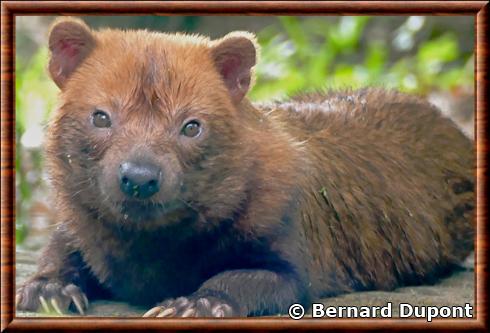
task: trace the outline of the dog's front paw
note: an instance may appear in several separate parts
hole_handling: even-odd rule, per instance
[[[16,305],[18,310],[31,311],[43,311],[49,313],[56,313],[61,315],[67,313],[69,309],[77,311],[83,316],[89,305],[86,295],[82,292],[80,288],[73,284],[64,285],[57,281],[38,279],[34,279],[24,284],[17,292],[16,297]]]
[[[164,301],[157,306],[151,309],[144,314],[143,317],[228,317],[239,316],[241,311],[238,307],[228,300],[223,299],[218,296],[197,296],[192,295],[188,297],[181,297]]]

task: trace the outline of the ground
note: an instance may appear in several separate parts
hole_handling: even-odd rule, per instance
[[[322,303],[326,306],[385,306],[388,302],[392,302],[393,314],[397,316],[399,303],[408,303],[412,305],[443,306],[461,306],[468,302],[474,307],[475,281],[473,267],[471,261],[466,267],[433,285],[413,286],[400,288],[390,292],[379,291],[357,292],[336,297],[317,300],[316,302]],[[107,301],[97,301],[92,303],[87,315],[94,316],[137,317],[141,316],[147,309],[134,307],[124,303]],[[35,263],[36,257],[34,253],[27,251],[18,251],[16,255],[16,283],[19,285],[35,272],[36,267]],[[46,314],[42,314],[18,311],[16,315],[21,317],[32,316],[46,316]]]

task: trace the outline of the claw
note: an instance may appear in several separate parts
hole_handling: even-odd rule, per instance
[[[208,299],[204,298],[200,298],[199,300],[198,298],[197,304],[204,307],[210,307],[210,303]]]
[[[84,315],[84,312],[83,307],[79,298],[75,296],[71,296],[71,298],[76,307],[78,311],[81,315]]]
[[[18,303],[19,305],[21,299],[21,295],[20,294],[16,294],[15,301],[15,305],[18,306]]]
[[[51,303],[54,309],[59,315],[63,315],[63,313],[60,308],[58,304],[56,299],[54,298],[52,298],[51,301]]]
[[[88,309],[89,305],[89,303],[88,299],[85,294],[82,293],[82,297],[85,305],[85,309]]]
[[[192,309],[187,309],[182,315],[182,317],[190,317],[196,314],[194,313],[196,312],[195,309],[191,308]]]
[[[167,317],[172,315],[176,312],[175,309],[176,308],[170,308],[166,309],[156,316],[159,317]]]
[[[43,296],[39,296],[39,300],[42,306],[44,312],[48,313],[51,312],[50,308],[48,304]]]
[[[159,307],[155,307],[151,309],[144,314],[143,317],[149,317],[154,315],[159,312],[161,308]]]
[[[224,317],[224,311],[220,308],[221,309],[216,309],[212,311],[212,314],[216,317]]]
[[[231,309],[228,305],[224,304],[220,304],[212,309],[212,314],[216,317],[225,317],[225,313],[231,311]]]

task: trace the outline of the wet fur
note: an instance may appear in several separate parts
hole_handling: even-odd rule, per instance
[[[60,106],[50,125],[46,155],[54,189],[59,224],[40,260],[38,273],[21,288],[19,308],[34,309],[38,306],[32,283],[51,280],[78,285],[92,299],[104,297],[146,306],[184,295],[217,295],[234,305],[235,315],[283,314],[292,303],[359,290],[390,290],[400,285],[432,282],[473,250],[474,160],[472,142],[433,106],[416,97],[379,89],[329,92],[303,96],[284,102],[253,105],[246,98],[236,102],[232,99],[212,60],[213,41],[201,37],[133,31],[104,30],[94,33],[97,42],[89,56],[65,83],[60,98]],[[116,167],[121,157],[148,148],[159,158],[171,151],[173,159],[159,161],[175,165],[175,177],[183,182],[174,201],[179,203],[162,218],[132,221],[122,218],[109,188],[102,189],[98,180],[102,171]],[[172,134],[189,115],[204,118],[210,132],[199,144],[178,142]],[[94,105],[112,109],[113,117],[122,124],[117,133],[93,132],[85,122]]]

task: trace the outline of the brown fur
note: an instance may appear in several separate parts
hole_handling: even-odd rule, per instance
[[[89,295],[99,296],[88,279],[115,298],[150,305],[167,298],[212,290],[211,297],[222,298],[234,308],[233,315],[284,312],[291,303],[311,298],[364,289],[392,289],[399,285],[433,280],[473,250],[473,143],[426,101],[392,91],[369,89],[308,95],[285,102],[253,105],[243,96],[252,84],[256,42],[250,34],[236,33],[216,42],[199,36],[171,35],[141,31],[105,30],[85,34],[90,29],[78,21],[69,20],[69,24],[82,25],[82,42],[73,44],[91,47],[76,54],[84,56],[67,59],[76,70],[62,77],[50,72],[61,89],[60,106],[53,119],[48,136],[47,157],[55,191],[60,225],[41,260],[39,273],[20,290],[20,308],[38,308],[37,299],[26,296],[30,283],[54,280],[61,286],[72,282]],[[123,197],[114,181],[119,163],[129,156],[142,159],[152,156],[164,169],[165,179],[161,191],[149,201],[153,204],[166,203],[163,214],[129,218],[120,212]],[[204,133],[196,140],[182,139],[178,134],[183,120],[197,117],[204,125]],[[113,128],[92,130],[88,118],[95,107],[110,112]],[[54,44],[67,36],[54,26],[51,36]],[[91,278],[73,278],[73,270],[80,276],[86,274]],[[44,294],[37,284],[37,293],[29,290],[29,295]]]

